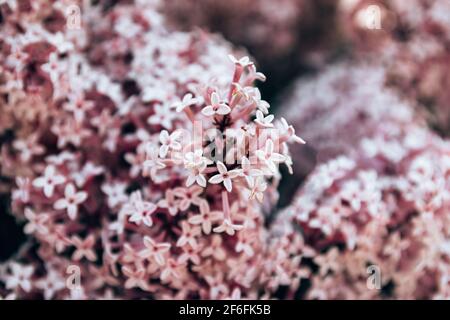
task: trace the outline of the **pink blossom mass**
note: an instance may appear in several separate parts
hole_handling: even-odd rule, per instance
[[[257,300],[278,299],[353,300],[450,299],[450,24],[448,0],[319,0],[245,1],[177,0],[0,0],[0,300]],[[183,315],[212,316],[216,311],[184,302]]]

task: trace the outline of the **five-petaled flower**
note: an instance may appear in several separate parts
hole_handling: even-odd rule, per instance
[[[121,211],[124,215],[129,215],[129,221],[140,225],[142,221],[146,226],[150,227],[153,225],[153,221],[151,215],[156,211],[157,207],[154,203],[149,202],[142,200],[142,195],[140,190],[133,192],[130,196],[130,201],[124,205]]]

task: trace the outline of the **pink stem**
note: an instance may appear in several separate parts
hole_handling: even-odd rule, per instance
[[[187,107],[188,108],[184,108],[184,111],[186,115],[192,123],[194,123],[195,119],[194,115],[191,109]]]
[[[238,83],[241,77],[243,70],[242,66],[239,65],[235,65],[235,70],[233,76],[232,82],[230,88],[230,90],[228,96],[228,101],[231,101],[232,96],[234,92],[235,87],[234,83]]]
[[[229,207],[228,192],[226,191],[222,191],[222,198],[223,208],[224,216],[226,220],[230,220],[231,222],[230,205]]]

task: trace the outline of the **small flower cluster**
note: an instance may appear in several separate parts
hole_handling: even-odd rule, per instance
[[[287,241],[301,232],[303,241],[299,241],[297,250],[307,253],[308,260],[298,263],[298,270],[305,269],[311,273],[310,285],[305,297],[312,299],[449,299],[449,270],[450,254],[449,250],[450,170],[450,145],[423,128],[411,126],[406,131],[393,134],[378,134],[371,138],[364,139],[357,153],[351,156],[341,156],[319,165],[299,192],[293,204],[278,216],[278,220],[273,227],[273,234]],[[374,275],[367,270],[372,265],[380,272]],[[373,278],[379,277],[379,287]]]
[[[360,0],[356,1],[341,0],[339,8],[339,19],[346,38],[354,45],[354,52],[355,56],[381,61],[386,69],[386,85],[396,88],[400,94],[417,100],[423,105],[424,109],[430,111],[428,116],[431,126],[441,134],[448,135],[450,127],[450,114],[448,106],[450,102],[450,96],[447,89],[450,83],[450,64],[448,44],[450,40],[450,22],[447,13],[450,9],[450,3],[446,1],[433,1],[423,0],[403,1],[399,0],[385,1]],[[375,24],[379,29],[367,28]]]
[[[2,133],[12,132],[12,136],[1,145],[1,173],[10,178],[12,189],[12,209],[16,217],[25,223],[24,231],[36,246],[5,265],[0,273],[0,294],[8,297],[73,298],[196,298],[259,297],[262,283],[270,282],[272,273],[262,271],[267,250],[263,211],[269,210],[277,197],[276,189],[280,176],[278,165],[292,163],[287,144],[291,142],[304,143],[285,120],[275,121],[254,82],[266,80],[248,57],[235,58],[228,44],[205,33],[169,32],[152,2],[138,1],[140,5],[117,5],[104,11],[100,6],[85,6],[80,29],[68,30],[59,20],[64,11],[64,3],[48,3],[43,1],[35,3],[25,14],[20,7],[8,7],[12,12],[4,22],[5,46],[1,46],[0,64],[2,71],[0,104],[9,121],[1,119]],[[81,281],[75,291],[65,286],[66,269],[74,265],[80,268]],[[48,27],[44,21],[55,21]]]
[[[370,137],[379,132],[395,132],[405,127],[424,122],[412,101],[399,98],[395,91],[385,88],[384,83],[386,74],[384,68],[374,64],[366,63],[353,64],[349,62],[343,62],[328,67],[317,76],[302,78],[295,83],[291,91],[284,101],[280,112],[283,116],[290,120],[308,142],[308,145],[314,149],[316,160],[320,163],[342,154],[353,152],[363,139]],[[299,161],[304,153],[311,152],[305,149],[294,152],[294,170],[297,175],[305,172],[308,167],[306,161]]]

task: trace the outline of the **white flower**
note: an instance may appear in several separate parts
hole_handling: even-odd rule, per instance
[[[181,136],[182,132],[181,130],[177,130],[172,133],[169,135],[168,131],[164,130],[162,131],[161,131],[159,139],[161,143],[161,146],[159,150],[159,155],[161,158],[165,158],[167,154],[170,149],[177,151],[181,150],[181,145],[179,141],[177,141]]]
[[[219,174],[215,175],[209,179],[209,182],[213,184],[218,184],[223,182],[223,184],[228,192],[232,192],[232,184],[231,179],[232,179],[240,175],[240,170],[235,169],[233,170],[228,171],[226,167],[222,162],[218,162],[217,164],[217,168],[219,172]]]
[[[225,115],[229,113],[230,113],[231,109],[227,104],[220,102],[220,98],[218,94],[214,91],[211,95],[210,99],[212,104],[207,106],[202,109],[202,113],[207,116],[212,116],[216,114],[221,115]]]
[[[141,26],[135,23],[130,17],[124,16],[120,16],[120,18],[116,22],[114,26],[114,29],[117,33],[125,38],[132,38],[138,35],[142,30]]]
[[[103,173],[104,169],[103,167],[99,166],[97,166],[93,163],[89,161],[84,165],[82,170],[77,172],[73,173],[72,177],[79,188],[83,187],[87,181],[89,179],[92,177],[97,176]]]
[[[186,93],[188,94],[185,94],[181,102],[175,104],[174,107],[175,107],[177,112],[181,112],[182,111],[187,107],[194,104],[198,103],[198,100],[195,98],[192,97],[194,96],[190,93]]]
[[[74,46],[72,42],[67,39],[65,35],[61,32],[57,32],[56,34],[48,34],[48,41],[56,47],[59,53],[63,54],[74,49]]]
[[[282,162],[286,160],[286,157],[284,155],[277,153],[274,152],[274,146],[273,141],[269,139],[266,143],[264,151],[263,150],[259,150],[255,151],[256,156],[265,163],[270,170],[274,173],[278,172],[277,171],[276,163],[278,163]]]
[[[266,81],[266,77],[263,73],[259,72],[258,73],[254,64],[252,64],[251,66],[250,64],[248,71],[249,69],[249,77],[253,77],[256,80],[262,81],[262,82]]]
[[[65,284],[65,280],[60,276],[60,274],[53,270],[50,270],[45,278],[40,280],[36,283],[36,285],[39,289],[43,291],[45,300],[49,300],[52,299],[58,291],[59,291],[66,288]]]
[[[25,225],[24,230],[25,234],[31,234],[36,232],[42,234],[46,234],[48,233],[48,229],[46,225],[46,224],[49,219],[49,215],[45,213],[36,214],[34,211],[29,208],[25,208],[24,213],[25,217],[27,218],[29,222]]]
[[[243,230],[244,226],[240,225],[233,224],[229,219],[224,219],[223,223],[219,226],[213,229],[214,232],[219,233],[226,232],[228,235],[233,236],[235,233],[235,231]]]
[[[263,112],[259,110],[257,110],[256,113],[256,117],[255,122],[261,126],[264,127],[268,128],[272,128],[273,126],[272,122],[274,118],[274,116],[272,115],[267,115],[265,118]]]
[[[34,271],[33,266],[24,266],[18,263],[13,262],[10,266],[11,272],[13,273],[6,278],[6,289],[17,289],[18,287],[22,288],[26,292],[31,292],[32,286],[30,279]]]
[[[203,150],[201,149],[197,149],[193,152],[190,152],[186,153],[185,157],[184,162],[185,167],[189,169],[192,168],[206,167],[208,164],[212,164],[213,162],[207,158],[203,156]]]
[[[195,215],[190,217],[188,220],[189,223],[196,225],[201,225],[202,229],[205,234],[210,234],[212,227],[212,223],[215,221],[220,219],[222,215],[222,211],[211,211],[209,205],[207,201],[203,200],[200,204],[199,209],[200,207],[200,214]]]
[[[123,203],[129,199],[125,193],[125,192],[127,185],[124,183],[116,183],[118,182],[114,183],[104,184],[101,188],[102,190],[108,197],[107,201],[110,208],[113,208],[119,204]]]
[[[132,193],[130,197],[130,202],[124,205],[123,210],[122,208],[122,213],[130,216],[129,221],[135,223],[138,225],[140,225],[142,221],[146,226],[150,227],[154,224],[151,216],[156,210],[157,206],[151,202],[143,201],[141,192],[139,190]]]
[[[184,163],[185,167],[189,170],[189,174],[186,182],[186,186],[188,187],[195,183],[202,187],[206,187],[206,178],[202,173],[208,165],[213,163],[212,161],[203,156],[203,149],[198,149],[193,152],[188,152],[185,156]]]
[[[241,175],[247,178],[252,177],[258,176],[262,176],[263,174],[264,173],[260,170],[252,167],[252,165],[250,161],[247,157],[243,156],[241,162],[242,172],[241,170]]]
[[[153,143],[149,142],[145,144],[145,152],[146,158],[144,162],[143,163],[144,172],[148,172],[149,170],[154,173],[159,169],[162,169],[166,167],[166,166],[161,160],[159,157],[159,150]]]
[[[267,183],[259,176],[254,178],[252,177],[248,177],[247,180],[250,192],[249,199],[251,200],[256,198],[258,201],[262,203],[264,195],[263,193],[266,189],[267,187]]]
[[[60,199],[55,202],[54,207],[57,210],[62,210],[66,209],[68,215],[70,219],[74,220],[78,213],[78,206],[82,203],[87,199],[87,193],[83,191],[77,192],[74,185],[71,183],[65,186],[64,198]]]
[[[66,178],[62,175],[58,175],[54,166],[50,165],[45,168],[44,176],[43,176],[36,178],[33,182],[33,186],[38,188],[42,188],[45,196],[48,198],[52,197],[56,186],[65,182]]]
[[[282,117],[280,120],[280,126],[281,134],[286,134],[289,138],[291,140],[298,143],[305,144],[306,142],[301,138],[295,134],[295,128],[291,125],[288,124],[286,120]]]
[[[186,187],[190,187],[191,186],[195,183],[202,187],[206,187],[206,179],[202,172],[205,169],[200,167],[194,167],[196,168],[191,168],[188,176],[186,182]]]
[[[235,64],[239,65],[244,68],[248,66],[254,65],[253,64],[253,62],[251,62],[248,56],[245,56],[239,59],[239,60],[234,56],[230,54],[228,56],[231,61]]]

